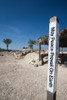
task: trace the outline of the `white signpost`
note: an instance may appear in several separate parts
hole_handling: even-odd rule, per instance
[[[57,73],[58,59],[59,45],[59,21],[57,17],[55,16],[50,19],[49,30],[49,52],[48,57],[49,55],[48,60],[48,73],[47,86],[47,100],[56,100],[56,93],[57,79]]]

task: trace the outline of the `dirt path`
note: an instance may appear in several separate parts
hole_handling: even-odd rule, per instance
[[[37,55],[35,53],[31,54],[33,53],[26,55],[24,59],[17,60],[11,55],[7,55],[5,54],[4,56],[0,56],[0,100],[46,100],[46,89],[47,73],[47,66],[49,65],[45,64],[46,65],[38,67],[34,67],[34,66],[29,64],[28,61],[34,57],[35,59]],[[58,79],[57,100],[67,100],[67,94],[66,96],[67,92],[67,68],[64,67],[60,67],[59,65],[58,74]]]

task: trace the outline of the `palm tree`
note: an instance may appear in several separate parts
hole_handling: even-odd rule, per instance
[[[32,45],[30,44],[28,45],[30,49],[33,49]]]
[[[28,44],[29,44],[30,49],[33,49],[33,45],[37,43],[36,42],[35,40],[29,40]]]
[[[6,45],[8,51],[8,45],[13,41],[10,39],[5,39],[3,41]]]

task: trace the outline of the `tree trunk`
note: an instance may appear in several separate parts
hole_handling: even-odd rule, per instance
[[[32,44],[32,48],[33,50],[33,46]]]
[[[7,45],[7,52],[8,50],[8,43]]]
[[[63,53],[63,46],[62,48],[62,55]]]
[[[41,49],[41,44],[39,44],[39,62],[41,59],[41,55],[40,57]]]

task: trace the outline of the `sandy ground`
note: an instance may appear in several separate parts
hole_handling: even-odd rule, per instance
[[[27,54],[23,59],[18,60],[13,57],[13,55],[4,54],[4,56],[0,56],[0,100],[48,100],[46,99],[47,97],[47,91],[46,93],[47,89],[46,87],[47,83],[47,70],[48,64],[42,65],[44,66],[34,67],[33,65],[29,64],[29,61],[34,58],[35,59],[39,58],[37,57],[39,56],[35,53],[31,53]],[[59,64],[58,69],[58,76],[57,80],[58,78],[57,87],[57,99],[55,100],[67,100],[67,68],[63,66],[60,66]]]

